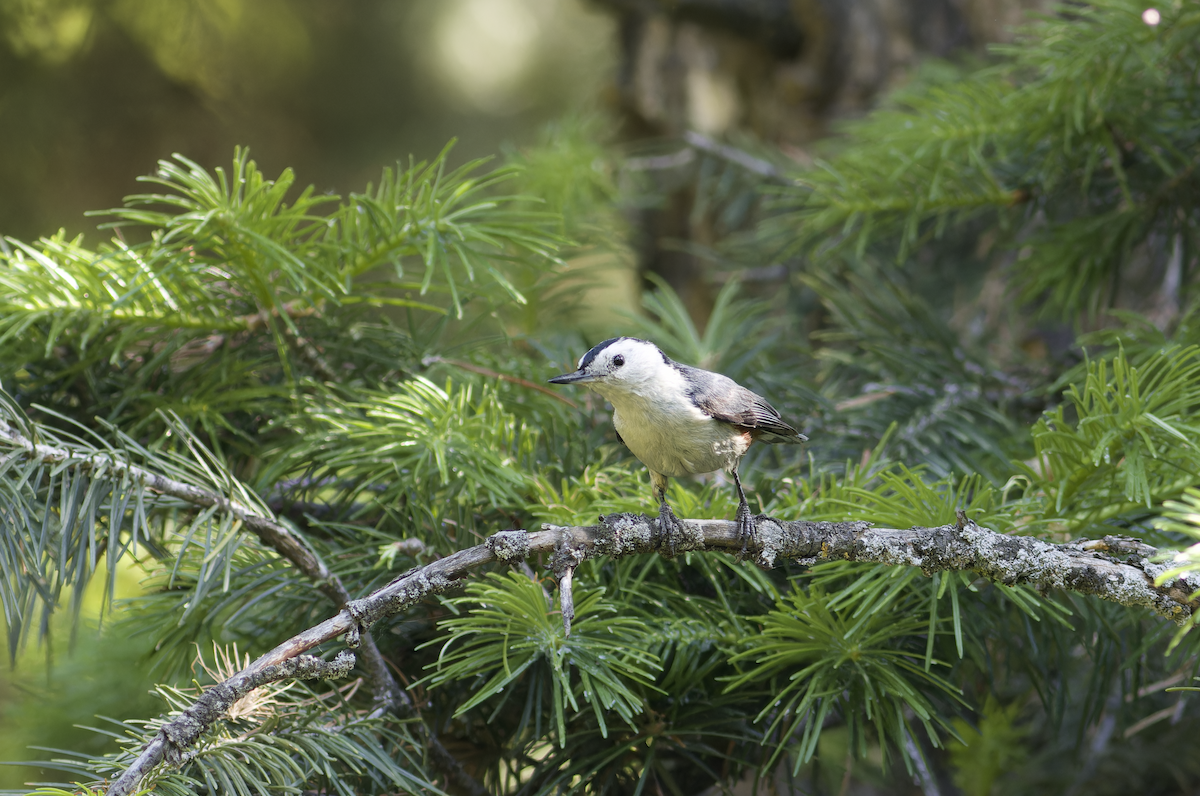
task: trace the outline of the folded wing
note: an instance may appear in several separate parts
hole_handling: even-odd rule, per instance
[[[676,364],[689,386],[689,396],[700,409],[713,418],[750,432],[756,440],[769,443],[785,443],[796,444],[806,441],[807,437],[783,420],[779,412],[760,396],[722,375],[705,373],[705,378],[696,378],[703,371],[688,366]]]

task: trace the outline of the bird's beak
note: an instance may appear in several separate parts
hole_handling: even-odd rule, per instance
[[[552,384],[572,384],[592,382],[597,380],[597,377],[586,373],[582,370],[578,370],[574,372],[560,375],[547,380]]]

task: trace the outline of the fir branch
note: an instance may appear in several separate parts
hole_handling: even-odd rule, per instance
[[[1054,545],[1031,537],[1008,536],[980,527],[960,512],[957,523],[933,528],[881,529],[864,522],[781,521],[764,516],[755,517],[756,535],[746,548],[758,565],[767,569],[788,558],[807,564],[843,560],[918,567],[928,574],[951,570],[970,570],[1004,585],[1029,584],[1042,589],[1060,589],[1097,597],[1126,606],[1147,608],[1182,625],[1200,604],[1190,598],[1200,587],[1200,575],[1186,574],[1159,587],[1154,580],[1167,569],[1153,562],[1157,549],[1123,536]],[[340,613],[278,645],[229,680],[241,683],[344,634],[348,647],[357,647],[364,632],[374,623],[400,612],[427,597],[449,591],[473,571],[493,562],[516,564],[538,553],[552,553],[552,568],[569,569],[590,558],[667,552],[655,519],[639,515],[615,513],[596,526],[546,526],[539,532],[499,531],[484,542],[405,573],[363,599],[352,601]],[[687,534],[686,551],[714,550],[736,554],[743,549],[736,522],[719,520],[682,520]],[[108,791],[109,796],[124,796],[136,790],[143,777],[160,763],[185,751],[161,731]]]
[[[221,494],[155,473],[108,454],[82,455],[67,448],[39,444],[16,431],[12,426],[0,419],[0,442],[24,450],[27,459],[46,465],[71,461],[83,472],[99,471],[121,474],[153,491],[176,498],[197,507],[214,508],[232,516],[316,584],[318,589],[341,610],[351,602],[350,594],[343,584],[307,546],[284,525],[243,503]],[[364,632],[361,650],[376,700],[381,709],[409,719],[416,715],[412,700],[396,680],[371,636]],[[436,765],[472,796],[486,796],[487,792],[430,733],[424,732],[424,739]],[[294,658],[297,652],[254,670],[260,672]],[[210,717],[209,724],[219,718],[220,712],[205,711],[202,715]],[[257,685],[297,675],[284,673],[272,680],[264,680]],[[138,779],[152,767],[142,769],[135,764]],[[161,731],[166,734],[169,724]]]
[[[47,465],[71,461],[83,472],[99,470],[127,475],[133,483],[139,483],[152,490],[203,508],[215,508],[234,517],[304,574],[316,582],[319,589],[338,606],[349,601],[349,594],[343,585],[307,547],[283,525],[268,517],[263,516],[244,503],[205,489],[152,472],[106,453],[82,455],[67,448],[39,444],[19,433],[4,421],[0,419],[0,440],[15,448],[23,449],[28,460]]]
[[[251,671],[247,670],[205,690],[191,707],[162,727],[161,732],[169,740],[172,750],[183,751],[196,742],[207,728],[230,709],[236,702],[256,688],[287,679],[303,680],[314,679],[337,679],[345,677],[354,667],[355,655],[343,649],[331,663],[310,655],[299,655],[276,664]],[[180,762],[169,758],[170,762]]]

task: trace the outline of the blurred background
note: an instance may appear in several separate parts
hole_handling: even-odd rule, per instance
[[[361,189],[397,160],[431,158],[455,138],[452,164],[545,143],[547,127],[581,128],[607,164],[619,163],[625,238],[638,270],[663,276],[702,324],[715,301],[715,245],[754,224],[758,186],[749,181],[704,186],[704,158],[725,158],[717,140],[763,156],[746,173],[771,180],[773,157],[811,165],[811,146],[931,63],[978,60],[989,43],[1007,40],[1029,12],[1049,9],[1046,0],[267,0],[0,0],[0,233],[28,240],[64,229],[72,236],[96,228],[82,213],[118,206],[160,159],[178,152],[207,168],[227,163],[235,146],[246,146],[268,176],[291,167],[299,184],[341,195]],[[779,281],[779,263],[740,263],[737,268],[763,266],[747,280]],[[690,134],[691,155],[680,155],[680,140]]]
[[[152,173],[157,160],[178,152],[208,167],[228,162],[235,145],[247,146],[269,175],[291,166],[302,184],[337,193],[360,189],[396,160],[430,158],[457,137],[456,161],[497,153],[502,143],[526,144],[546,122],[594,101],[611,72],[615,46],[613,17],[578,0],[76,0],[2,0],[0,10],[0,233],[28,239],[66,228],[70,233],[95,228],[81,214],[118,205],[123,196],[138,191],[135,176]]]

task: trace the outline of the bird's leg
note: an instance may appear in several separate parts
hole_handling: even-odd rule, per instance
[[[666,491],[668,480],[666,476],[651,470],[652,492],[660,507],[658,519],[661,545],[665,547],[668,557],[674,557],[679,546],[679,542],[684,538],[685,532],[680,521],[674,514],[668,505],[666,499]]]
[[[738,527],[738,535],[741,542],[741,547],[737,558],[742,559],[747,552],[748,546],[755,535],[755,526],[750,508],[738,474],[736,462],[731,471],[739,499],[739,504],[735,521]]]

